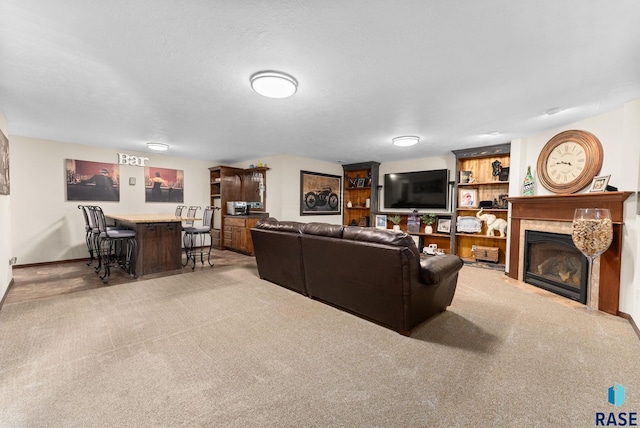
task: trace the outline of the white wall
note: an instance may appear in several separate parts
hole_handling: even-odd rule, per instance
[[[594,134],[600,141],[603,147],[604,157],[600,175],[611,175],[609,184],[616,187],[621,191],[638,191],[640,178],[640,99],[628,103],[622,108],[537,135],[519,139],[512,141],[510,195],[515,196],[522,196],[522,185],[527,165],[531,165],[535,181],[535,195],[553,194],[540,184],[535,169],[538,156],[547,141],[560,132],[572,129],[588,131]],[[623,233],[623,248],[621,268],[620,311],[631,314],[637,323],[640,319],[640,273],[635,267],[640,261],[640,244],[638,234],[640,227],[640,220],[636,213],[637,197],[635,194],[625,202],[625,215]],[[587,192],[588,188],[581,191],[581,193]]]
[[[65,200],[65,159],[73,159],[118,164],[118,150],[113,149],[58,142],[11,135],[11,228],[14,232],[10,243],[19,265],[82,258],[88,257],[84,237],[84,220],[77,206],[85,202]],[[119,202],[95,202],[107,213],[174,213],[176,203],[145,203],[144,189],[144,167],[120,165],[121,184]],[[184,198],[185,205],[209,206],[209,172],[210,162],[183,159],[161,154],[121,151],[128,154],[148,157],[147,165],[183,170],[185,183]],[[136,186],[129,186],[129,177],[136,177]]]
[[[11,195],[0,195],[0,301],[6,293],[12,278],[12,269],[7,262],[12,257],[11,232]],[[9,137],[7,122],[5,116],[0,113],[0,129],[10,141],[10,162],[13,156],[11,139]],[[10,193],[13,193],[13,182],[10,182]],[[10,166],[10,173],[13,173],[13,166]]]

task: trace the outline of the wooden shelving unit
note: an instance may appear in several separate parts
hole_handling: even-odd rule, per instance
[[[496,231],[494,236],[486,236],[487,228],[486,224],[482,222],[482,231],[475,233],[463,233],[455,230],[458,217],[475,217],[480,210],[479,204],[481,200],[500,203],[500,196],[508,195],[509,181],[502,177],[494,176],[492,164],[497,160],[503,168],[508,168],[510,164],[510,143],[453,151],[456,157],[456,185],[454,194],[456,210],[452,217],[452,232],[451,251],[468,261],[475,261],[475,247],[498,247],[498,265],[504,265],[506,258],[507,241],[506,237],[500,237]],[[476,198],[473,207],[460,206],[460,196],[466,190],[472,190]],[[492,207],[483,209],[482,214],[488,213],[504,220],[508,219],[508,209]],[[460,183],[460,171],[471,171],[473,181],[468,183]]]
[[[379,162],[370,161],[361,163],[343,165],[344,179],[342,209],[343,207],[343,225],[373,226],[371,213],[377,209],[378,205],[378,196]],[[367,208],[367,198],[370,202]],[[348,207],[349,201],[352,206]]]

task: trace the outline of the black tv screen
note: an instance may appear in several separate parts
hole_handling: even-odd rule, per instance
[[[447,168],[438,170],[385,174],[384,179],[384,208],[447,209],[448,193],[449,171]]]

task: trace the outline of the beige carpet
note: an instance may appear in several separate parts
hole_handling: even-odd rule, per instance
[[[111,427],[120,426],[313,427],[594,427],[596,411],[640,411],[640,342],[626,319],[601,314],[509,279],[500,272],[466,266],[462,271],[458,289],[450,310],[419,326],[409,338],[257,278],[254,265],[228,266],[29,301],[5,304],[0,313],[0,427]],[[626,388],[626,403],[618,409],[607,403],[607,388],[617,382]]]

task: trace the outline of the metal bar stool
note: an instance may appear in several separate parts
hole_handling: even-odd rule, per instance
[[[90,266],[95,259],[94,254],[94,247],[93,243],[94,239],[93,234],[93,228],[89,218],[88,207],[82,205],[78,205],[78,207],[82,212],[85,223],[85,239],[87,247],[90,257],[89,261],[87,262],[87,266]]]
[[[128,229],[123,229],[107,227],[104,213],[100,207],[94,206],[93,208],[98,226],[99,232],[97,239],[98,256],[100,257],[102,267],[104,267],[104,274],[99,277],[106,283],[109,281],[112,266],[118,266],[122,268],[133,278],[137,277],[135,270],[137,251],[136,231]]]
[[[204,264],[204,260],[206,235],[209,235],[209,241],[208,250],[206,251],[208,265],[213,266],[210,259],[212,244],[211,227],[214,209],[218,208],[216,207],[207,206],[204,210],[203,215],[202,226],[193,226],[193,221],[191,221],[191,226],[183,227],[185,234],[184,240],[187,257],[185,264],[182,266],[186,266],[191,259],[193,263],[192,271],[195,269],[196,261],[197,248],[199,248],[200,259],[203,266]]]

